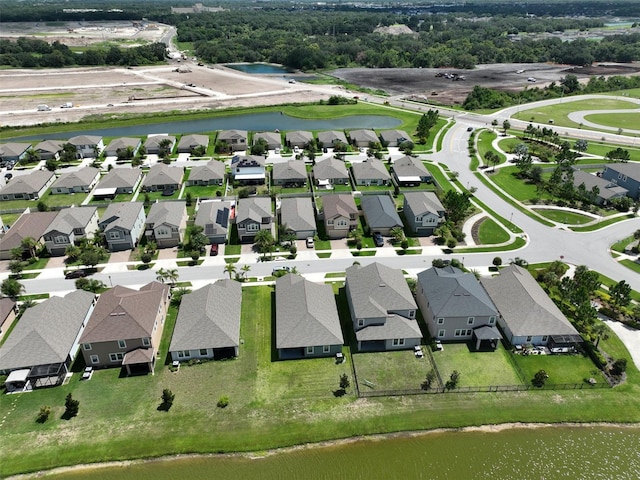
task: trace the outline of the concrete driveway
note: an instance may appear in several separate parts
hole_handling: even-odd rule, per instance
[[[163,260],[176,259],[177,257],[178,251],[177,247],[172,247],[174,248],[168,248],[158,249],[158,260]]]

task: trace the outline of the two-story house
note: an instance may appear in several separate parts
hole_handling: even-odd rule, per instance
[[[96,158],[101,154],[105,147],[102,137],[90,135],[78,135],[80,136],[75,136],[69,139],[68,142],[76,147],[76,154],[78,158]]]
[[[223,130],[218,134],[217,141],[223,151],[237,152],[238,151],[245,151],[248,146],[248,132],[244,130]]]
[[[240,242],[252,242],[259,230],[269,230],[275,239],[275,224],[272,211],[271,200],[269,197],[251,197],[238,200],[236,223]]]
[[[324,221],[325,231],[329,238],[334,239],[346,238],[350,231],[357,228],[359,220],[359,216],[358,209],[351,194],[332,194],[322,196],[323,223]]]
[[[228,201],[213,200],[215,201],[204,201],[199,204],[198,210],[196,215],[195,224],[203,227],[203,232],[209,240],[209,244],[222,244],[226,243],[230,229],[232,204]]]
[[[100,219],[99,224],[99,228],[103,231],[108,247],[109,251],[119,251],[136,248],[137,243],[143,232],[146,218],[143,202],[119,202],[117,203],[110,203]]]
[[[602,174],[602,178],[610,181],[628,190],[628,196],[636,200],[640,199],[640,163],[636,162],[630,162],[626,163],[614,163],[605,165]]]
[[[445,221],[445,210],[435,193],[431,192],[406,192],[404,197],[403,210],[410,231],[418,235],[432,235],[441,223]]]
[[[263,184],[265,181],[265,161],[263,157],[255,156],[247,156],[235,155],[231,161],[231,174],[234,181],[244,185]]]
[[[188,216],[185,201],[167,201],[165,202],[157,202],[152,205],[145,222],[145,235],[147,240],[155,242],[159,248],[169,248],[174,247],[183,241]]]
[[[55,256],[63,256],[67,247],[75,245],[80,238],[92,239],[98,228],[98,216],[97,207],[85,206],[80,207],[65,208],[60,210],[45,232],[43,236],[46,248],[50,255]]]

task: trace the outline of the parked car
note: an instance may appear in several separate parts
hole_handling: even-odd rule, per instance
[[[309,248],[314,248],[314,238],[312,237],[307,237],[306,240],[306,247]]]
[[[76,269],[78,270],[74,270],[68,271],[65,275],[65,279],[75,279],[87,277],[89,273],[85,270],[81,269]]]
[[[210,252],[210,256],[217,256],[218,254],[219,248],[218,244],[212,244],[211,247]]]
[[[281,272],[287,272],[287,273],[291,271],[291,268],[287,266],[277,266],[273,268],[272,273],[274,275],[276,275]]]
[[[373,235],[373,240],[376,247],[382,247],[384,244],[384,240],[380,232],[374,232]]]
[[[11,179],[13,177],[12,173],[5,173],[5,178],[7,181]]]
[[[467,129],[468,132],[472,132],[473,131],[473,127],[469,126]]]

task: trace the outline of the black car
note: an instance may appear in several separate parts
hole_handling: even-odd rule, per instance
[[[384,240],[380,232],[374,232],[373,235],[373,240],[376,247],[382,247],[384,244]]]
[[[81,269],[76,269],[78,270],[73,270],[66,272],[65,277],[65,279],[73,279],[82,278],[86,277],[89,273],[85,270]]]

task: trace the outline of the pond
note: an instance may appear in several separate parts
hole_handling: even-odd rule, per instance
[[[640,479],[640,428],[596,427],[564,427],[518,428],[492,432],[480,431],[450,431],[416,436],[402,435],[394,438],[361,440],[329,446],[296,449],[256,459],[239,456],[206,456],[154,461],[126,466],[79,470],[49,477],[58,480],[74,479],[109,480],[139,479],[172,480],[176,478],[239,479],[292,479],[319,480],[341,478],[364,480],[397,478],[418,479],[562,479]]]
[[[315,131],[353,129],[391,129],[401,125],[402,121],[395,117],[380,115],[356,115],[332,119],[304,119],[293,117],[277,112],[258,113],[216,117],[194,120],[144,124],[122,127],[117,127],[89,130],[81,130],[70,132],[20,137],[15,137],[11,140],[21,141],[71,138],[77,135],[97,135],[105,137],[140,136],[165,133],[176,134],[190,134],[232,129],[252,131],[273,131],[277,129],[281,131],[302,130]],[[11,141],[6,138],[3,142]]]
[[[281,74],[288,73],[291,71],[285,67],[278,65],[274,64],[256,63],[242,63],[238,64],[224,64],[226,67],[244,72],[250,74]]]

